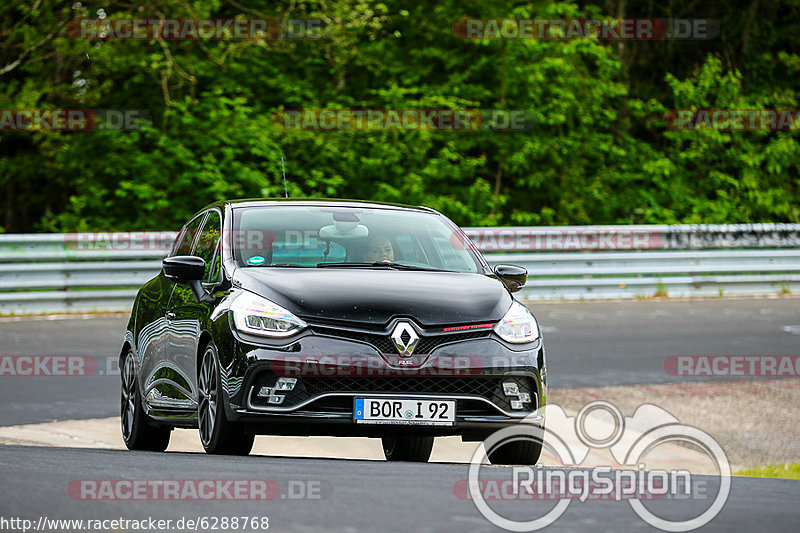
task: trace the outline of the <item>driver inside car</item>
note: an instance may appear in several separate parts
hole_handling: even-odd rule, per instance
[[[394,252],[393,247],[389,239],[385,237],[373,237],[368,244],[366,254],[366,262],[374,263],[375,262],[394,262]]]

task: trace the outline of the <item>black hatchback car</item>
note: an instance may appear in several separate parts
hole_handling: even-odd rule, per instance
[[[427,208],[350,201],[281,199],[217,202],[200,211],[182,228],[159,274],[143,286],[136,296],[120,357],[122,434],[128,449],[166,450],[173,427],[197,427],[206,452],[218,454],[248,454],[256,434],[361,436],[381,438],[387,460],[427,461],[436,436],[460,435],[463,440],[480,441],[497,430],[520,422],[542,428],[545,419],[535,412],[546,404],[545,353],[539,325],[530,311],[511,296],[524,285],[528,273],[521,267],[501,264],[492,269],[459,227],[440,213]],[[517,441],[494,448],[488,456],[493,463],[536,464],[542,443]]]

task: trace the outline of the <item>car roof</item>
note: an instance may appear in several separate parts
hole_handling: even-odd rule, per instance
[[[288,205],[328,207],[332,206],[343,207],[386,209],[408,210],[432,213],[439,213],[431,208],[420,206],[414,206],[402,204],[377,202],[347,199],[315,198],[253,198],[251,199],[234,199],[215,202],[205,207],[202,211],[214,207],[223,207],[227,205],[235,208],[246,207]]]

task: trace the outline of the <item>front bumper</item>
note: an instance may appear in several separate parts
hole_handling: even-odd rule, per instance
[[[236,334],[232,346],[234,356],[223,369],[223,387],[228,394],[229,402],[224,402],[230,419],[247,425],[250,432],[285,435],[381,436],[402,433],[437,435],[460,435],[466,440],[481,440],[494,431],[521,422],[543,425],[543,418],[535,411],[546,404],[545,353],[541,340],[520,347],[507,344],[491,332],[447,336],[444,341],[428,340],[430,354],[402,358],[380,345],[380,335],[366,336],[344,329],[318,328],[312,327],[289,344],[270,346],[260,340]],[[456,418],[453,426],[408,426],[388,424],[370,425],[357,424],[353,418],[353,399],[360,398],[405,398],[451,400],[456,401]],[[276,390],[276,383],[280,377],[296,378],[291,390]],[[509,382],[517,385],[517,395],[506,394]],[[529,400],[520,406],[520,398]]]

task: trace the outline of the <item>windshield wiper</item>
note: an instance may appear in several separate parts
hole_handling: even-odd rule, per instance
[[[250,265],[252,266],[273,267],[282,267],[303,268],[308,268],[304,265],[289,263],[276,263],[278,264],[260,265]]]
[[[355,268],[367,268],[382,267],[388,269],[415,271],[425,271],[448,272],[453,272],[451,271],[428,267],[410,265],[406,265],[398,263],[386,261],[377,261],[372,263],[362,262],[349,262],[327,263],[318,263],[317,268],[332,267],[342,267],[346,268],[350,267]]]
[[[418,271],[424,271],[447,272],[454,272],[452,271],[430,267],[414,265],[408,265],[399,263],[391,262],[379,262],[379,263],[387,264],[399,270]]]
[[[389,269],[394,268],[394,264],[387,262],[376,262],[372,263],[364,262],[331,262],[329,263],[318,263],[316,268],[324,268],[328,267],[341,268],[364,268],[383,267]]]

